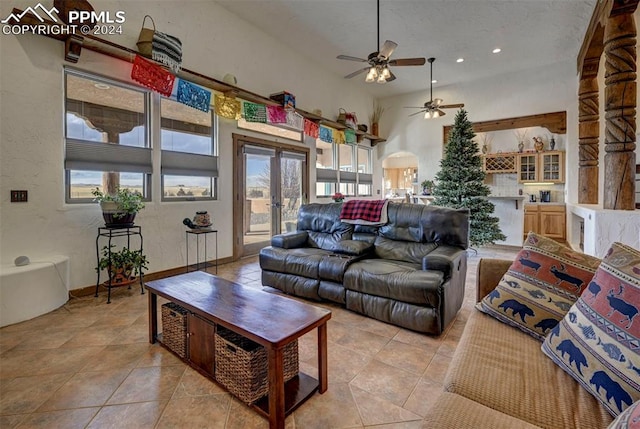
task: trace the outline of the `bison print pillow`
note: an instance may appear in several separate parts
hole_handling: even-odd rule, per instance
[[[574,251],[553,240],[530,232],[522,249],[495,289],[478,304],[477,308],[503,322],[518,328],[531,335],[542,342],[546,334],[557,325],[590,282],[601,261],[597,258]]]
[[[574,378],[606,407],[615,417],[640,398],[640,251],[618,243],[614,243],[599,267],[587,289],[557,326],[551,332],[542,345],[543,352]]]

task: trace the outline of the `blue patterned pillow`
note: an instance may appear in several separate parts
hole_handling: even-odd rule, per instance
[[[478,309],[509,325],[519,328],[540,341],[544,340],[545,336],[565,315],[571,306],[576,301],[591,279],[600,263],[600,259],[575,251],[553,240],[530,232],[522,249],[495,289],[490,293],[477,305]]]
[[[543,352],[574,378],[603,404],[613,416],[617,416],[634,402],[640,399],[640,308],[640,251],[619,243],[614,243],[600,265],[588,287],[564,318],[549,334],[542,345]]]

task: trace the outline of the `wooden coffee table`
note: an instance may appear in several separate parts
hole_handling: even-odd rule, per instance
[[[165,298],[189,310],[189,357],[187,363],[213,379],[215,363],[213,350],[215,325],[219,324],[252,340],[266,348],[268,361],[269,394],[251,406],[269,419],[270,428],[284,428],[286,416],[317,391],[324,393],[327,389],[327,322],[331,317],[330,311],[285,297],[240,285],[206,273],[198,271],[166,278],[146,283],[144,287],[148,290],[149,318],[149,340],[152,344],[162,339],[158,337],[157,306],[157,295]],[[316,328],[318,332],[318,381],[302,372],[285,384],[283,372],[283,350],[284,346]]]

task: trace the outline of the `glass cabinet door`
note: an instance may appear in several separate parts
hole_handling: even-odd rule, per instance
[[[518,156],[518,182],[536,182],[537,158],[537,154],[522,154]]]
[[[540,158],[542,167],[542,172],[541,181],[560,183],[564,182],[563,173],[563,152],[548,152],[540,154]]]

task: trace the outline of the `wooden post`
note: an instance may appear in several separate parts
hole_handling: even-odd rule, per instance
[[[627,1],[615,0],[612,12],[605,25],[605,113],[606,124],[605,131],[605,152],[604,209],[635,210],[635,166],[636,94],[637,88],[636,77],[636,28],[633,13],[638,4],[637,0]],[[635,3],[634,8],[629,8],[629,3]],[[616,5],[622,5],[617,11]]]
[[[580,204],[598,204],[598,177],[599,169],[598,165],[599,147],[599,101],[597,75],[597,71],[599,58],[595,58],[595,75],[583,73],[581,77],[579,89],[579,187],[578,200]]]

